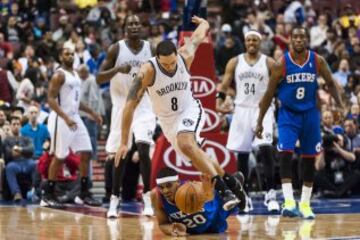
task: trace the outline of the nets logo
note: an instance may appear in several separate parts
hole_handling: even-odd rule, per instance
[[[212,94],[214,92],[215,92],[216,87],[214,81],[206,77],[200,76],[191,76],[192,88],[193,94],[194,92],[194,97],[197,98],[205,97]]]
[[[214,111],[210,109],[206,108],[204,108],[205,114],[205,124],[203,130],[202,128],[202,132],[208,132],[214,130],[220,123],[220,118],[218,114]]]
[[[174,169],[180,173],[188,175],[200,175],[201,173],[193,168],[192,164],[181,156],[177,154],[170,145],[165,151],[163,157],[164,155],[164,161],[167,166]],[[204,145],[202,148],[210,157],[212,159],[219,162],[220,166],[223,168],[229,164],[231,156],[229,151],[222,145],[216,142],[210,140],[206,140]]]

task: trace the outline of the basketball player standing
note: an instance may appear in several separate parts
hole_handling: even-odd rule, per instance
[[[81,194],[74,200],[78,203],[94,206],[98,206],[102,204],[94,199],[88,188],[89,186],[88,172],[89,164],[92,152],[92,148],[90,138],[87,130],[79,114],[79,109],[89,114],[93,117],[98,124],[102,124],[102,117],[80,102],[81,80],[78,75],[73,69],[74,53],[74,49],[67,48],[63,48],[60,54],[61,66],[53,76],[49,84],[48,99],[49,106],[52,110],[48,119],[48,126],[51,138],[51,143],[50,152],[55,155],[49,167],[48,182],[44,190],[45,192],[42,198],[40,205],[55,208],[63,208],[64,206],[57,199],[54,194],[56,179],[63,160],[68,156],[70,148],[75,152],[79,152],[81,161],[80,164],[81,190]]]
[[[307,49],[308,39],[308,31],[303,27],[294,27],[291,33],[291,50],[285,53],[282,61],[271,70],[271,75],[268,87],[259,105],[260,109],[256,130],[257,137],[261,138],[263,130],[263,120],[269,106],[276,91],[280,104],[278,115],[278,129],[279,135],[278,148],[280,152],[280,174],[285,202],[282,211],[282,216],[294,217],[299,215],[306,219],[313,219],[315,216],[310,206],[310,201],[313,183],[315,167],[315,158],[321,151],[320,120],[320,112],[317,106],[317,88],[318,90],[317,78],[318,74],[323,77],[328,87],[330,93],[340,108],[343,106],[338,90],[329,67],[324,58],[314,52]],[[297,140],[300,140],[300,149],[302,156],[302,174],[303,184],[301,198],[298,208],[294,198],[292,184],[292,167],[291,163],[292,155]]]
[[[98,84],[110,81],[110,91],[112,103],[111,123],[110,132],[106,145],[106,150],[108,154],[108,160],[106,164],[113,165],[113,161],[116,151],[120,145],[121,140],[121,127],[122,113],[131,84],[133,79],[143,63],[152,57],[150,42],[140,39],[141,23],[139,17],[135,15],[129,15],[125,22],[125,28],[127,35],[127,39],[121,40],[110,46],[107,56],[96,78]],[[147,94],[146,93],[135,112],[134,120],[133,124],[129,127],[134,135],[137,149],[139,154],[140,162],[140,170],[144,185],[144,193],[143,197],[144,203],[144,215],[153,215],[150,199],[150,185],[151,163],[149,154],[150,146],[153,142],[152,138],[156,123],[154,114]],[[107,214],[108,217],[117,217],[117,207],[119,203],[120,186],[121,186],[126,161],[122,161],[122,164],[113,168],[112,193],[109,210]]]
[[[129,130],[133,118],[134,110],[141,100],[145,92],[148,93],[155,113],[165,136],[177,152],[188,158],[197,169],[205,174],[210,175],[215,183],[215,187],[223,201],[223,209],[228,210],[234,208],[239,202],[238,197],[241,201],[241,203],[245,202],[241,184],[236,178],[227,174],[199,146],[204,141],[200,137],[200,132],[204,123],[204,113],[200,101],[194,99],[191,89],[191,85],[189,69],[194,58],[197,49],[201,42],[205,39],[209,26],[208,22],[201,18],[195,16],[191,19],[198,26],[192,35],[190,39],[185,39],[185,44],[177,51],[175,46],[171,41],[167,40],[160,42],[157,46],[156,53],[156,57],[151,58],[149,62],[143,64],[139,72],[135,78],[129,92],[123,114],[121,145],[116,154],[115,163],[117,166],[124,158],[128,151],[127,143],[129,135]],[[236,193],[237,197],[232,193]]]
[[[270,212],[280,210],[280,206],[276,201],[276,194],[274,190],[274,158],[272,152],[273,131],[274,119],[274,107],[272,106],[265,115],[265,130],[263,134],[263,139],[254,138],[254,133],[256,121],[259,111],[258,105],[261,98],[265,92],[269,81],[269,70],[274,66],[275,62],[272,58],[260,53],[261,35],[259,32],[252,30],[245,34],[246,53],[235,57],[229,60],[227,64],[223,80],[220,85],[219,94],[217,95],[216,106],[217,111],[224,113],[229,113],[233,108],[228,105],[224,104],[225,96],[233,78],[235,78],[236,87],[235,106],[234,113],[230,127],[227,145],[228,149],[237,153],[238,163],[238,169],[244,173],[245,179],[248,175],[248,167],[249,155],[252,149],[253,144],[259,147],[259,158],[263,162],[264,167],[267,192],[264,202]]]

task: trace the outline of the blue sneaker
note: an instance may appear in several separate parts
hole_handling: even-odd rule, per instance
[[[284,204],[282,206],[282,210],[281,212],[282,216],[287,217],[295,217],[299,216],[299,213],[295,200],[285,200]]]

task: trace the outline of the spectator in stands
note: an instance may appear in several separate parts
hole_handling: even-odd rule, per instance
[[[310,46],[311,48],[315,48],[320,46],[326,41],[327,37],[327,32],[329,28],[327,24],[327,18],[326,14],[320,14],[317,21],[317,25],[310,28]]]
[[[349,76],[351,72],[350,73],[349,63],[347,59],[341,59],[338,69],[338,71],[333,74],[334,79],[343,87],[346,85],[348,76]]]
[[[305,20],[305,11],[304,7],[302,3],[302,0],[298,1],[297,0],[293,1],[292,0],[288,0],[285,2],[289,3],[285,10],[284,15],[284,19],[285,23],[288,23],[301,25]]]
[[[21,174],[31,175],[32,178],[34,178],[36,163],[32,158],[34,150],[34,147],[31,139],[27,137],[21,136],[20,132],[21,124],[21,120],[17,117],[11,117],[11,128],[12,136],[5,139],[3,145],[3,149],[4,157],[6,165],[6,179],[10,189],[12,195],[15,202],[21,201],[23,197],[21,193],[20,187],[18,183],[17,176]]]
[[[70,151],[68,156],[64,160],[62,166],[59,170],[57,177],[58,181],[55,187],[55,194],[59,200],[63,203],[70,202],[74,202],[75,198],[80,194],[80,182],[78,181],[77,172],[79,169],[80,161],[80,157],[71,151]],[[43,155],[39,159],[37,166],[37,170],[41,176],[41,185],[46,187],[46,182],[48,178],[48,170],[51,162],[53,158],[53,155],[50,155],[48,151],[45,151]]]
[[[8,103],[12,103],[13,99],[13,95],[11,85],[9,79],[8,72],[4,69],[0,68],[0,100],[1,100]]]
[[[74,69],[78,69],[80,65],[85,64],[89,61],[91,57],[90,53],[86,48],[84,41],[81,39],[79,39],[76,44],[75,47],[74,64]]]
[[[35,151],[34,154],[34,158],[37,159],[42,155],[43,151],[43,146],[45,142],[49,142],[50,136],[46,125],[38,123],[39,109],[37,106],[30,106],[28,111],[28,115],[29,121],[26,125],[21,128],[21,135],[25,137],[28,137],[32,139]]]
[[[331,133],[323,133],[323,142],[324,152],[321,157],[318,158],[315,164],[317,172],[315,175],[315,183],[317,187],[324,191],[325,195],[329,196],[340,197],[344,196],[350,190],[360,181],[360,174],[356,171],[351,168],[351,163],[355,162],[356,159],[354,154],[349,146],[349,144],[345,144],[343,135],[335,135]]]
[[[29,78],[24,78],[20,83],[18,90],[16,94],[16,98],[18,102],[18,106],[23,108],[25,111],[26,114],[33,98],[35,91],[35,87],[34,85]]]
[[[346,119],[344,123],[345,132],[345,136],[348,138],[351,151],[356,154],[357,160],[359,163],[360,159],[360,137],[358,125],[359,127],[359,125],[355,118],[351,118],[353,119]]]
[[[105,110],[103,100],[101,96],[101,92],[99,87],[96,81],[95,76],[89,73],[89,69],[86,64],[82,64],[78,69],[79,76],[82,81],[81,90],[81,102],[85,104],[94,111],[98,114],[102,116],[105,114]],[[92,154],[92,160],[97,160],[97,143],[99,126],[93,118],[89,115],[84,112],[79,112],[87,129],[90,137],[93,151]],[[89,171],[90,169],[89,177],[92,178],[92,165],[90,161]]]
[[[244,51],[242,50],[240,46],[236,44],[236,41],[234,37],[230,34],[225,36],[224,45],[219,48],[215,53],[215,57],[217,74],[219,75],[223,75],[225,71],[225,68],[227,63],[231,58],[236,56],[242,52]]]
[[[275,34],[273,38],[274,43],[278,46],[279,46],[282,51],[284,51],[288,49],[288,46],[290,42],[289,35],[288,36],[285,32],[285,24],[276,24]]]
[[[89,50],[91,57],[86,63],[89,68],[90,73],[92,74],[96,74],[98,71],[101,65],[101,64],[105,58],[106,55],[104,51],[102,51],[102,50],[98,44],[91,44],[93,45],[89,45]]]
[[[13,58],[13,52],[11,44],[9,42],[5,41],[5,37],[3,33],[1,31],[0,33],[0,58],[4,58],[11,59]]]

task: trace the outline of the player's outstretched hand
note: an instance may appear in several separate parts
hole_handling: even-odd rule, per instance
[[[262,124],[260,124],[258,123],[256,127],[255,132],[256,137],[259,137],[257,138],[262,139],[263,128]]]
[[[121,145],[118,149],[115,156],[115,167],[118,167],[121,160],[125,159],[126,155],[128,151],[128,147],[125,145]]]
[[[186,226],[184,224],[180,223],[172,223],[172,236],[176,237],[180,237],[185,236],[187,235],[186,230]]]
[[[126,65],[122,65],[118,67],[118,72],[126,74],[130,72],[131,68],[131,66],[127,64]]]
[[[194,15],[192,18],[192,21],[193,23],[198,25],[199,24],[204,21],[207,21],[204,19]]]

